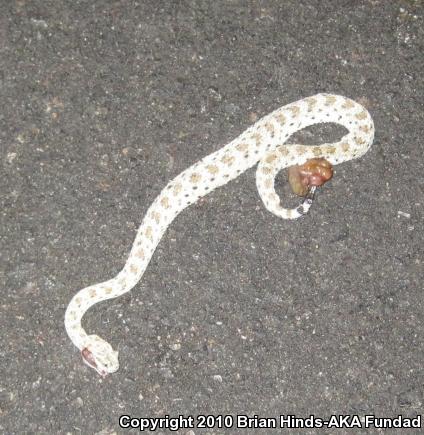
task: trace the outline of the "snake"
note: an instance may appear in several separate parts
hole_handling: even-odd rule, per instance
[[[95,334],[88,335],[81,324],[83,316],[94,304],[123,295],[131,290],[142,277],[162,237],[175,218],[186,208],[214,190],[230,182],[249,169],[256,165],[256,186],[266,209],[282,219],[296,219],[306,214],[309,209],[317,183],[310,185],[304,202],[296,208],[285,208],[275,190],[275,178],[282,169],[305,165],[309,162],[325,171],[328,165],[321,166],[323,161],[335,165],[361,157],[369,150],[374,138],[374,123],[367,109],[350,98],[328,93],[320,93],[280,107],[260,119],[226,145],[198,161],[175,177],[164,187],[148,209],[136,234],[129,256],[122,270],[112,279],[86,287],[75,294],[70,301],[65,313],[65,329],[74,345],[80,350],[84,363],[98,372],[103,377],[119,369],[118,353],[107,341]],[[347,132],[338,142],[316,145],[286,144],[287,140],[296,132],[313,124],[334,123],[346,128]]]

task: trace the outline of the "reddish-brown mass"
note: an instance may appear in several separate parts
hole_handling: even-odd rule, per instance
[[[332,178],[333,174],[332,164],[323,158],[315,158],[309,160],[302,165],[297,165],[289,167],[288,172],[288,181],[294,193],[300,196],[305,196],[309,188],[313,186],[319,187]]]

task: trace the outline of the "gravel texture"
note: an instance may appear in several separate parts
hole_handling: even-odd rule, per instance
[[[127,433],[118,427],[118,416],[148,417],[211,414],[244,414],[275,418],[282,414],[327,417],[332,414],[412,416],[423,413],[424,389],[423,218],[423,139],[424,3],[420,1],[371,0],[199,1],[50,1],[2,0],[0,19],[0,246],[1,329],[0,346],[0,432],[7,434],[99,434]],[[259,117],[280,106],[318,92],[336,92],[362,102],[372,114],[377,129],[374,145],[364,158],[336,167],[336,176],[321,192],[309,216],[294,222],[279,220],[264,209],[256,192],[253,169],[183,212],[167,231],[143,279],[130,294],[93,307],[84,318],[85,328],[106,338],[120,351],[121,370],[103,380],[83,363],[63,328],[64,311],[72,295],[83,286],[110,278],[122,268],[142,216],[166,182],[199,159],[226,144]],[[319,143],[341,132],[328,127],[307,130],[296,137],[306,143]],[[183,435],[224,432],[216,427],[205,432],[196,428],[177,431]],[[289,196],[283,175],[279,180],[280,193]],[[254,429],[248,433],[271,434],[281,431]],[[313,428],[284,433],[317,433]]]

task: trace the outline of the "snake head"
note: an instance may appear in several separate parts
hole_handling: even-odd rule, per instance
[[[333,174],[332,164],[323,158],[315,158],[307,161],[302,165],[297,165],[289,167],[288,171],[289,183],[294,193],[300,196],[305,196],[309,188],[314,186],[319,187],[332,178]]]
[[[94,369],[103,377],[110,373],[116,372],[119,367],[118,356],[118,352],[113,350],[112,346],[97,335],[88,335],[85,346],[81,351],[82,358],[85,364]]]

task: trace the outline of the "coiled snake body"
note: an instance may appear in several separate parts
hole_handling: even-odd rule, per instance
[[[363,156],[371,145],[374,135],[374,126],[370,115],[364,107],[350,99],[341,96],[329,94],[319,94],[281,107],[261,119],[224,147],[202,159],[184,171],[167,184],[149,208],[137,232],[131,251],[124,267],[118,275],[107,281],[92,285],[79,291],[71,300],[66,310],[65,319],[66,330],[71,340],[80,350],[85,362],[103,376],[119,369],[118,353],[112,349],[111,345],[96,335],[87,335],[81,324],[82,317],[91,306],[101,301],[117,297],[131,290],[141,278],[163,234],[178,214],[188,206],[215,189],[224,185],[259,162],[256,174],[256,183],[261,198],[266,208],[274,214],[285,219],[296,219],[307,211],[307,207],[292,209],[283,208],[274,188],[274,181],[278,172],[284,168],[303,164],[310,159],[323,158],[334,165]],[[314,124],[328,122],[340,124],[349,131],[340,141],[317,146],[291,145],[283,145],[294,132]]]

